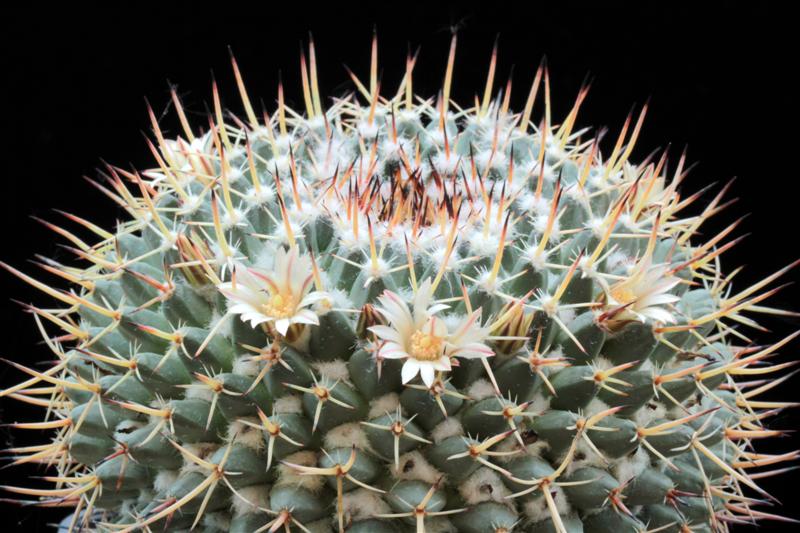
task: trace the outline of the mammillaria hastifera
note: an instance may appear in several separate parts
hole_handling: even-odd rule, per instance
[[[629,160],[646,112],[627,119],[607,158],[590,130],[577,127],[585,87],[562,122],[551,117],[548,71],[539,66],[520,114],[509,110],[511,81],[494,94],[495,48],[482,98],[465,108],[450,100],[456,49],[454,36],[441,91],[433,98],[413,94],[414,55],[407,58],[402,84],[390,95],[380,87],[375,40],[369,78],[352,93],[326,102],[319,93],[313,43],[301,59],[304,111],[287,107],[280,84],[276,112],[256,115],[235,62],[234,72],[245,108],[244,119],[223,113],[215,85],[209,122],[191,126],[174,91],[173,101],[183,132],[168,139],[151,111],[153,167],[139,172],[108,166],[94,185],[125,211],[129,219],[111,231],[69,214],[74,229],[49,226],[68,240],[80,266],[42,259],[41,268],[72,285],[58,289],[5,264],[6,269],[53,298],[57,305],[28,306],[56,362],[43,372],[11,361],[25,380],[0,394],[45,408],[44,421],[13,424],[21,429],[54,430],[42,445],[8,449],[14,463],[38,462],[51,465],[53,489],[4,488],[45,505],[75,505],[70,527],[117,531],[201,528],[206,531],[523,532],[719,531],[740,520],[778,517],[756,509],[768,496],[755,482],[798,454],[769,455],[752,450],[751,440],[782,434],[765,426],[767,419],[792,404],[762,400],[790,363],[767,363],[794,335],[766,347],[754,347],[745,330],[759,313],[785,313],[765,305],[772,283],[793,265],[739,291],[719,266],[736,222],[701,243],[693,240],[702,223],[725,207],[722,190],[693,215],[686,212],[706,197],[678,192],[686,171],[682,156],[672,169],[665,153],[636,164]]]

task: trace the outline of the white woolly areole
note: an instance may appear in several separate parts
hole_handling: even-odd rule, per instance
[[[227,429],[227,441],[242,445],[257,451],[263,450],[265,446],[264,434],[261,430],[245,424],[240,420],[245,420],[255,424],[260,424],[260,421],[254,417],[250,417],[230,422]]]
[[[483,379],[479,379],[470,385],[466,392],[469,397],[476,401],[495,396],[495,390],[491,383],[487,380]]]
[[[419,110],[413,107],[411,108],[404,108],[400,110],[397,114],[397,119],[399,124],[409,123],[413,124],[417,124],[419,119]]]
[[[592,364],[595,370],[600,371],[608,370],[612,368],[616,365],[606,358],[598,356],[593,359]]]
[[[662,395],[658,400],[654,400],[651,404],[657,408],[663,409],[664,414],[664,418],[672,420],[681,418],[687,414],[686,409],[690,414],[694,414],[701,410],[696,400],[691,398],[684,402],[683,406],[678,406]]]
[[[213,400],[215,393],[212,389],[205,385],[196,382],[185,388],[185,399],[200,399],[210,403]]]
[[[232,373],[239,375],[245,375],[243,376],[253,377],[257,376],[260,369],[257,361],[252,360],[245,356],[241,356],[233,361]]]
[[[284,463],[290,463],[303,466],[317,467],[317,455],[315,452],[306,450],[295,453],[285,457],[282,462],[278,464],[277,468],[278,478],[276,485],[292,485],[301,487],[306,489],[313,493],[317,493],[323,488],[325,480],[323,476],[313,475],[302,475],[292,467]]]
[[[230,531],[231,519],[229,514],[224,512],[214,512],[205,514],[202,521],[203,526],[211,530]]]
[[[263,186],[258,192],[252,187],[248,188],[245,194],[244,200],[246,201],[249,207],[249,210],[257,209],[273,200],[275,193],[271,187]]]
[[[324,283],[323,285],[325,286],[327,291],[330,296],[331,303],[333,307],[343,309],[348,309],[353,307],[353,304],[346,292],[340,289],[328,289],[328,287],[331,287],[335,284],[331,283]]]
[[[526,500],[523,505],[523,511],[534,523],[550,519],[551,514],[544,496],[540,495],[533,498]],[[549,488],[555,502],[558,513],[563,517],[571,513],[572,510],[562,489],[556,485],[550,485]]]
[[[321,375],[323,379],[327,379],[334,382],[339,381],[349,382],[349,371],[346,362],[339,360],[332,360],[334,361],[312,363],[312,367]]]
[[[493,450],[504,454],[492,458],[494,462],[507,463],[514,459],[523,451],[516,437],[512,435],[503,440],[493,447]]]
[[[497,253],[500,244],[498,234],[490,233],[485,237],[482,231],[473,231],[469,238],[468,244],[470,252],[475,255],[492,256]]]
[[[628,255],[618,250],[615,250],[609,254],[605,261],[606,261],[606,268],[611,271],[625,264],[630,262]]]
[[[486,467],[481,467],[464,481],[458,488],[459,492],[464,499],[468,504],[473,505],[487,501],[493,501],[506,504],[510,501],[505,498],[512,493],[509,490],[503,483],[498,473],[491,469]]]
[[[325,435],[323,441],[324,445],[324,449],[329,450],[337,448],[349,448],[353,446],[360,450],[369,450],[370,447],[368,439],[362,425],[357,422],[353,422],[340,425],[329,430]]]
[[[640,475],[644,470],[650,466],[650,457],[643,447],[639,447],[633,454],[621,458],[613,462],[611,467],[611,471],[616,479],[621,483],[625,483]]]
[[[587,229],[591,230],[595,237],[601,238],[606,229],[602,218],[595,217],[587,221],[584,225]]]
[[[370,123],[365,121],[360,123],[357,127],[359,132],[361,136],[365,138],[370,139],[374,138],[378,133],[379,129],[378,125],[374,122]]]
[[[534,215],[544,216],[548,216],[552,206],[551,204],[551,200],[541,195],[538,199],[534,197],[531,201],[531,209]]]
[[[343,510],[346,521],[351,520],[355,521],[362,520],[369,518],[376,514],[383,514],[391,512],[389,506],[378,493],[362,488],[347,492],[343,496]]]
[[[232,321],[238,319],[235,317],[231,317],[226,314],[224,315],[219,312],[215,306],[211,318],[208,325],[210,330],[216,329],[217,333],[227,338],[232,338]],[[221,319],[223,323],[217,327],[217,326]]]
[[[637,425],[639,427],[646,427],[656,420],[661,419],[666,417],[667,411],[665,407],[658,403],[650,403],[635,411],[633,416],[633,420]],[[682,414],[677,417],[686,416]]]
[[[302,414],[302,402],[300,396],[296,395],[286,395],[275,400],[273,404],[273,412],[276,414]]]
[[[578,457],[580,459],[573,459],[566,468],[565,473],[568,477],[578,469],[589,466],[605,469],[606,468],[606,464],[603,458],[596,453],[584,439],[579,439],[575,451],[574,457]],[[563,457],[558,460],[559,465]]]
[[[528,411],[536,413],[541,414],[550,410],[551,397],[545,397],[542,393],[537,392],[532,399]],[[556,355],[556,353],[554,350],[552,357],[560,357],[560,355]]]
[[[645,371],[650,371],[654,369],[654,367],[652,361],[648,358],[639,363],[638,370]]]
[[[253,267],[264,270],[270,270],[274,263],[274,259],[276,252],[276,248],[269,243],[267,243],[257,255],[249,257],[250,262]]]
[[[395,393],[389,393],[372,400],[369,405],[369,411],[367,417],[369,419],[378,418],[385,415],[387,412],[391,414],[394,413],[399,405],[399,396]]]
[[[269,485],[254,485],[237,489],[238,496],[234,495],[231,500],[233,517],[236,517],[256,511],[258,507],[269,508],[269,500],[268,502],[269,489]]]
[[[244,214],[239,208],[234,208],[232,212],[226,213],[221,217],[221,228],[227,231],[236,226],[240,223],[244,216]]]
[[[568,308],[559,308],[557,311],[558,316],[564,324],[568,324],[574,320],[576,316],[575,310]]]
[[[549,215],[540,215],[533,218],[533,222],[534,230],[538,235],[542,235],[546,230],[549,223]],[[554,242],[558,242],[560,235],[560,225],[557,219],[553,221],[550,238]]]
[[[497,169],[502,168],[508,164],[504,153],[497,151],[485,150],[475,154],[475,163],[482,172],[489,166],[490,168]]]
[[[549,450],[550,446],[546,441],[542,439],[538,439],[537,441],[530,444],[526,445],[524,449],[524,453],[536,457],[541,457]],[[505,461],[510,461],[514,457],[509,456]]]
[[[457,329],[465,319],[466,317],[465,315],[453,314],[446,314],[448,315],[441,316],[441,318],[447,327],[449,332]]]
[[[448,154],[445,152],[440,152],[433,157],[433,167],[441,174],[453,174],[460,162],[461,158],[457,155],[453,153]]]
[[[393,463],[390,467],[391,474],[395,480],[419,480],[433,485],[443,474],[434,468],[424,457],[419,451],[412,451],[399,456],[399,470]]]
[[[207,459],[220,448],[220,445],[216,443],[184,443],[183,447],[192,454],[202,459]],[[183,460],[183,464],[180,470],[182,476],[192,472],[198,472],[207,474],[207,470],[189,459],[184,457]]]
[[[156,493],[165,493],[178,479],[179,475],[179,471],[175,470],[159,470],[153,482],[153,488]]]
[[[431,430],[430,435],[434,442],[437,444],[452,436],[459,436],[464,435],[463,427],[459,420],[454,417],[448,417]]]
[[[595,397],[589,402],[583,410],[584,417],[588,418],[596,414],[609,409],[609,405],[599,399]]]

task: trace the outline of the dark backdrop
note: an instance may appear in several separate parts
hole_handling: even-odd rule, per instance
[[[718,2],[701,9],[673,2],[661,7],[606,2],[602,8],[576,3],[555,10],[550,2],[462,4],[455,8],[376,1],[363,6],[340,1],[327,8],[308,2],[259,2],[260,10],[238,2],[209,4],[174,2],[88,10],[32,4],[23,9],[3,7],[0,127],[0,259],[20,267],[37,252],[65,258],[51,233],[28,217],[57,218],[51,208],[67,209],[109,227],[120,213],[80,177],[93,174],[102,159],[121,166],[146,166],[151,160],[142,133],[148,129],[144,97],[160,112],[168,106],[168,80],[176,85],[197,126],[204,124],[213,69],[228,107],[240,112],[230,69],[227,45],[233,47],[252,95],[273,107],[279,70],[283,73],[289,102],[300,103],[298,45],[312,30],[317,44],[321,82],[326,95],[350,89],[343,63],[364,76],[369,66],[369,46],[373,25],[378,30],[384,87],[393,88],[401,78],[407,46],[423,48],[415,74],[415,89],[431,94],[442,80],[451,27],[459,26],[459,44],[453,94],[464,103],[482,89],[492,43],[499,33],[498,83],[503,83],[514,66],[515,107],[519,109],[540,58],[546,53],[552,73],[554,116],[564,116],[587,73],[595,80],[580,120],[581,125],[611,126],[614,138],[632,104],[651,98],[650,112],[635,154],[638,158],[671,142],[673,154],[687,146],[690,160],[699,163],[682,189],[688,191],[739,176],[731,191],[740,201],[707,227],[708,233],[744,213],[753,213],[739,231],[755,233],[724,257],[727,269],[747,265],[737,280],[740,288],[797,258],[797,214],[796,85],[795,18],[784,4]],[[32,322],[10,299],[43,303],[46,299],[2,271],[0,355],[31,363],[45,356]],[[4,507],[4,528],[38,530],[61,513]],[[783,481],[769,480],[763,484],[787,504],[778,512],[800,517],[791,473]],[[2,422],[25,419],[31,413],[6,400],[0,406]],[[764,323],[775,332],[758,338],[765,342],[798,326],[790,321],[771,320]],[[798,289],[789,286],[772,301],[780,306],[797,308]],[[774,426],[791,429],[799,419],[789,412],[775,419]],[[2,366],[0,379],[5,387],[19,378],[17,374]],[[0,445],[26,440],[0,428]],[[787,450],[798,445],[787,440],[765,444],[768,449]],[[0,482],[8,483],[21,473],[2,470]],[[169,132],[178,128],[171,118],[164,124]],[[780,388],[789,397],[797,385]],[[781,525],[766,524],[766,530],[781,530]],[[793,346],[782,357],[793,358]]]

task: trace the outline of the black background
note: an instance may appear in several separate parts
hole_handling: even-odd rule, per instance
[[[660,7],[608,2],[602,7],[574,2],[555,9],[550,2],[460,4],[454,7],[378,1],[363,5],[340,2],[325,8],[307,2],[258,3],[259,9],[237,2],[208,4],[176,2],[87,9],[57,8],[31,3],[27,8],[2,8],[0,128],[0,259],[33,273],[35,267],[24,264],[35,252],[66,259],[53,234],[28,217],[58,218],[51,208],[66,209],[110,228],[120,213],[80,176],[94,174],[102,159],[120,166],[146,167],[151,161],[142,133],[148,130],[145,96],[159,113],[168,108],[168,80],[176,85],[195,125],[205,125],[213,69],[227,108],[241,112],[226,48],[230,44],[243,71],[251,97],[274,107],[278,71],[283,73],[289,104],[303,104],[299,84],[299,44],[313,30],[317,48],[323,93],[338,95],[351,88],[343,64],[366,77],[373,26],[379,35],[383,87],[393,91],[402,75],[408,45],[423,47],[415,72],[415,91],[432,95],[441,84],[452,26],[460,27],[453,96],[466,104],[483,88],[491,46],[498,34],[500,51],[497,83],[502,85],[514,66],[513,107],[520,109],[539,60],[546,53],[551,69],[554,117],[564,117],[587,73],[594,81],[579,124],[610,127],[614,138],[632,105],[651,99],[651,108],[634,157],[671,143],[674,161],[685,145],[691,161],[699,163],[683,186],[684,193],[738,176],[730,194],[740,201],[705,228],[707,235],[743,214],[752,213],[738,233],[754,233],[723,258],[726,269],[748,265],[737,278],[738,288],[758,280],[797,257],[797,152],[796,22],[786,3],[717,3],[701,8],[671,2]],[[30,317],[9,299],[43,303],[48,300],[6,273],[0,271],[0,356],[32,363],[47,356]],[[60,513],[3,506],[4,529],[41,530]],[[800,517],[793,474],[763,482],[785,504],[777,512]],[[6,400],[0,406],[2,422],[33,419],[34,413]],[[758,342],[773,340],[797,327],[795,320],[765,320],[774,333],[757,335]],[[798,290],[791,285],[771,301],[780,307],[797,308]],[[787,413],[775,419],[772,426],[791,429],[799,422],[796,413]],[[762,444],[766,450],[788,450],[799,446],[789,438]],[[0,483],[11,483],[22,473],[39,474],[35,469],[0,472]],[[27,442],[2,428],[0,444]],[[20,377],[2,366],[0,379],[5,387]],[[177,132],[177,122],[171,115],[162,122],[167,132]],[[775,396],[792,397],[796,385],[783,385]],[[764,530],[796,530],[794,525],[766,524]],[[781,355],[786,360],[795,357],[793,345]]]

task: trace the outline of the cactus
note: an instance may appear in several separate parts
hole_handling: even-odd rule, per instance
[[[758,313],[788,313],[763,304],[790,265],[747,289],[735,291],[719,263],[736,222],[704,242],[695,242],[700,224],[724,209],[723,190],[696,213],[687,213],[702,195],[680,196],[685,157],[669,172],[665,154],[636,164],[629,160],[646,113],[627,119],[608,157],[601,154],[598,137],[576,126],[586,87],[561,123],[551,120],[548,69],[539,66],[521,113],[509,110],[511,82],[494,95],[495,47],[483,96],[467,108],[450,101],[457,38],[453,37],[442,89],[435,98],[420,98],[412,91],[416,56],[409,56],[399,89],[383,96],[377,74],[377,41],[373,41],[371,72],[363,84],[354,73],[355,93],[325,103],[319,93],[313,42],[300,59],[305,110],[289,109],[279,84],[277,112],[259,117],[253,110],[235,60],[232,64],[246,115],[227,119],[215,85],[209,123],[193,129],[174,90],[172,100],[183,132],[169,140],[151,110],[153,168],[139,172],[108,166],[94,185],[124,210],[129,218],[111,231],[69,214],[74,230],[47,224],[68,241],[81,266],[42,259],[40,267],[71,285],[59,289],[5,264],[5,268],[56,301],[41,307],[28,305],[55,363],[44,371],[9,361],[25,378],[1,395],[44,408],[44,421],[11,424],[20,429],[54,430],[39,446],[8,449],[12,464],[43,463],[52,469],[53,488],[4,487],[28,503],[75,507],[64,523],[72,529],[127,532],[136,530],[404,532],[524,532],[723,531],[733,522],[782,518],[757,509],[771,497],[756,482],[798,455],[754,452],[751,441],[781,434],[764,423],[791,403],[763,400],[788,364],[769,361],[794,335],[766,347],[754,347],[747,336]],[[534,106],[543,98],[541,120],[532,121]]]

